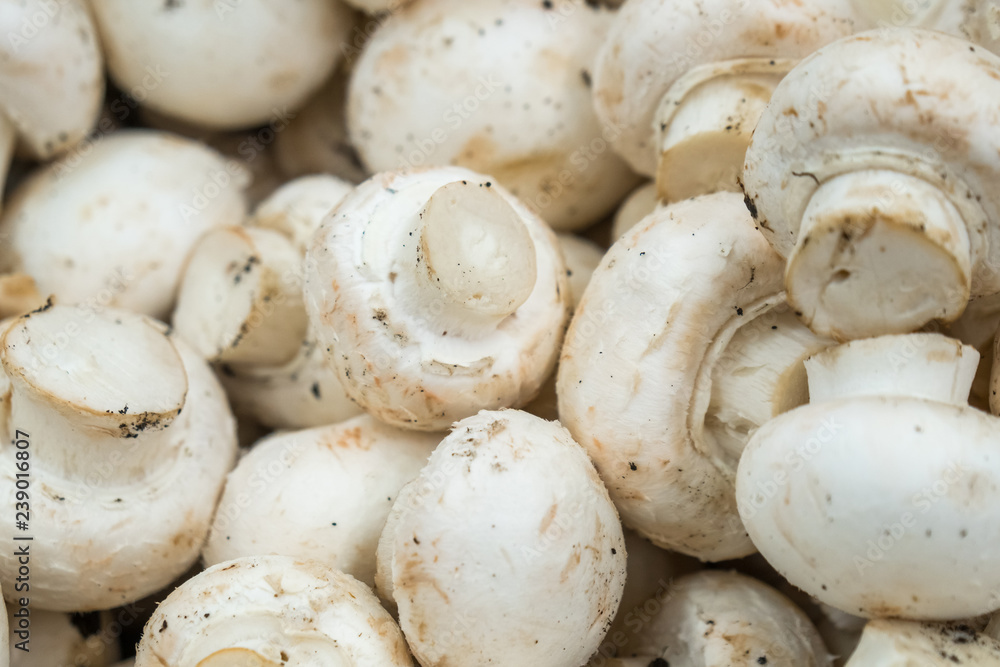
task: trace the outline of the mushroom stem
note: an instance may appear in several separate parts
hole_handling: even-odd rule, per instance
[[[962,313],[970,297],[972,261],[969,236],[960,213],[940,189],[919,178],[888,170],[868,170],[842,174],[820,185],[806,207],[797,242],[788,259],[786,282],[789,302],[800,312],[803,319],[815,332],[843,340],[914,331],[933,319],[952,321]]]
[[[516,211],[491,184],[456,181],[436,190],[421,213],[420,244],[415,263],[416,286],[422,301],[422,309],[430,313],[441,326],[467,333],[494,327],[526,301],[534,289],[537,273],[534,243]]]
[[[921,333],[905,335],[893,335],[855,341],[829,349],[812,357],[805,362],[811,403],[818,403],[840,398],[867,396],[907,396],[961,406],[966,405],[980,357],[975,348],[939,334]]]
[[[187,390],[187,376],[177,350],[163,332],[145,319],[124,314],[115,319],[100,317],[87,321],[94,314],[72,308],[56,306],[30,314],[14,322],[0,338],[0,361],[9,383],[3,389],[10,401],[7,441],[25,437],[15,432],[27,433],[33,456],[46,461],[46,470],[65,479],[91,485],[127,484],[145,481],[174,451],[167,443],[165,430],[184,407]]]
[[[211,232],[201,239],[189,259],[174,315],[174,324],[184,339],[191,343],[209,361],[262,366],[287,363],[298,353],[307,329],[307,318],[302,297],[301,256],[290,240],[274,230],[228,227]]]
[[[704,424],[705,433],[735,466],[747,442],[758,427],[779,414],[809,401],[809,395],[803,362],[808,356],[828,347],[829,341],[817,337],[783,304],[762,314],[736,331],[713,366],[711,396]]]
[[[692,89],[686,77],[675,84],[661,102],[656,120],[659,131],[660,157],[656,180],[659,199],[667,203],[717,191],[740,191],[738,181],[752,134],[775,88],[788,68],[775,66],[778,72],[741,72],[708,79]]]

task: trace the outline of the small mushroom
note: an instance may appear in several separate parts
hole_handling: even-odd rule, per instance
[[[987,636],[962,622],[940,623],[921,623],[898,620],[879,619],[871,621],[866,625],[857,649],[847,662],[845,667],[952,667],[956,665],[971,665],[985,667],[997,667],[1000,663],[1000,642]]]
[[[627,233],[607,252],[571,322],[562,350],[557,387],[560,419],[591,455],[626,524],[664,548],[712,561],[744,556],[755,550],[739,521],[732,482],[742,449],[751,434],[770,418],[807,400],[802,360],[832,343],[815,336],[786,308],[782,282],[783,262],[757,231],[738,194],[718,192],[659,209]]]
[[[607,144],[616,129],[600,125],[591,104],[592,57],[611,24],[613,13],[586,0],[561,0],[559,4],[540,0],[421,0],[388,17],[363,50],[352,75],[348,103],[348,124],[352,141],[368,168],[377,172],[425,166],[459,165],[492,176],[559,232],[582,229],[608,215],[638,180]]]
[[[0,494],[11,499],[23,485],[26,464],[31,506],[19,535],[30,535],[30,600],[32,608],[59,611],[88,611],[128,603],[161,588],[187,569],[197,558],[227,472],[234,462],[236,447],[234,424],[222,390],[209,369],[183,341],[166,334],[164,326],[140,315],[109,309],[102,314],[67,306],[50,306],[8,323],[0,337],[0,423],[4,430],[0,461]],[[7,531],[1,536],[0,575],[6,593],[13,601],[20,568],[17,535]]]
[[[611,239],[616,240],[654,211],[660,205],[655,182],[649,182],[634,190],[619,208],[615,215],[612,226]]]
[[[853,33],[857,13],[850,0],[813,0],[809,2],[706,0],[696,3],[681,3],[670,0],[630,0],[621,9],[598,54],[594,75],[593,101],[602,124],[617,129],[611,144],[638,173],[657,178],[659,196],[666,201],[675,201],[717,190],[738,190],[737,178],[752,131],[777,82],[799,60],[823,45]]]
[[[27,607],[27,615],[18,635],[17,617],[12,615],[21,610],[16,606],[5,611],[14,622],[8,636],[5,627],[2,639],[0,662],[4,667],[66,667],[74,666],[107,667],[120,658],[119,636],[120,626],[116,625],[112,612],[105,611],[73,615]],[[14,649],[8,651],[8,644]]]
[[[81,303],[98,312],[108,307],[122,307],[165,320],[172,308],[187,254],[201,235],[214,227],[241,223],[247,211],[242,191],[248,180],[244,168],[193,141],[151,131],[123,131],[87,144],[87,150],[74,152],[36,174],[18,188],[0,220],[0,271],[30,275],[42,295],[52,294],[60,303]]]
[[[519,406],[531,401],[554,366],[566,319],[569,296],[565,267],[554,233],[492,179],[455,166],[408,173],[385,173],[366,181],[344,200],[318,231],[306,258],[306,300],[311,323],[351,398],[381,421],[406,428],[439,431],[481,409]]]
[[[316,561],[298,561],[281,555],[243,558],[216,564],[184,583],[164,600],[146,625],[137,652],[135,667],[271,667],[317,665],[365,667],[413,667],[406,644],[393,619],[380,605],[370,589],[353,578]]]
[[[219,228],[202,237],[188,260],[173,318],[175,328],[208,360],[215,364],[237,414],[274,428],[303,428],[339,422],[357,414],[362,410],[348,398],[336,372],[325,363],[325,356],[309,328],[302,296],[302,262],[306,244],[323,219],[353,187],[332,176],[319,175],[292,180],[259,205],[247,226]]]
[[[402,487],[418,474],[442,436],[402,430],[382,424],[365,414],[332,426],[278,434],[257,443],[229,475],[202,555],[207,566],[244,556],[275,554],[320,561],[352,576],[369,585],[374,585],[377,543],[393,502]]]
[[[800,63],[779,85],[757,128],[746,157],[744,181],[748,204],[768,240],[787,261],[786,280],[789,301],[813,330],[842,340],[913,331],[932,320],[955,321],[972,297],[1000,292],[1000,193],[990,185],[1000,177],[1000,135],[992,106],[981,101],[1000,94],[1000,57],[942,33],[910,29],[889,29],[864,33],[827,46]]]
[[[596,651],[618,607],[625,581],[625,545],[617,513],[585,453],[562,426],[519,411],[481,412],[458,423],[431,456],[423,471],[397,496],[378,547],[377,585],[380,596],[398,606],[400,625],[415,656],[422,665],[521,667],[527,665],[578,667]]]
[[[754,433],[739,463],[736,492],[741,519],[758,549],[789,582],[826,604],[858,616],[948,620],[966,618],[995,609],[1000,582],[1000,458],[994,450],[1000,434],[1000,420],[965,404],[980,355],[971,347],[938,334],[908,334],[859,340],[821,352],[806,362],[811,402],[773,419]]]
[[[5,37],[0,43],[0,179],[2,185],[17,136],[31,158],[46,159],[64,153],[80,143],[93,128],[99,115],[104,93],[103,60],[96,30],[84,0],[22,0],[4,4],[4,11],[0,15],[0,31]]]
[[[234,129],[259,125],[278,118],[294,117],[294,111],[332,73],[352,25],[352,13],[337,0],[302,0],[290,4],[277,0],[218,0],[214,3],[165,0],[90,0],[99,27],[111,77],[118,86],[150,108],[185,121],[213,129]]]
[[[776,590],[752,578],[734,572],[704,571],[682,577],[670,586],[661,600],[644,617],[638,633],[626,648],[634,663],[622,661],[621,666],[656,667],[663,665],[767,665],[771,667],[828,667],[831,662],[818,632],[804,612]],[[592,660],[591,667],[598,667],[598,663]]]

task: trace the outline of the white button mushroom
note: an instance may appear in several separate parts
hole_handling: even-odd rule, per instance
[[[827,667],[831,662],[819,633],[804,612],[776,590],[750,577],[733,572],[703,571],[680,578],[666,591],[664,598],[654,611],[646,615],[640,631],[627,647],[628,655],[642,658],[634,664],[642,667],[664,665],[694,666],[767,665],[771,667]],[[598,660],[592,660],[590,667],[600,667]]]
[[[398,605],[400,625],[414,654],[422,665],[577,667],[593,654],[608,629],[621,598],[625,577],[625,547],[617,513],[585,453],[561,426],[518,411],[482,412],[459,423],[432,454],[428,465],[397,497],[378,548],[377,586],[382,597]]]
[[[205,127],[224,129],[255,126],[274,118],[289,116],[332,72],[353,22],[351,12],[337,0],[305,0],[289,3],[278,0],[219,0],[215,2],[192,2],[185,0],[90,0],[101,34],[111,77],[124,90],[140,89],[144,104],[157,111]]]
[[[382,174],[361,184],[321,226],[306,257],[306,299],[311,321],[350,396],[378,419],[403,427],[438,431],[481,409],[520,406],[533,398],[554,366],[567,314],[568,292],[565,267],[554,233],[512,196],[487,177],[454,166],[410,173]]]
[[[402,486],[415,478],[442,437],[438,434],[427,434],[383,425],[366,414],[332,426],[274,435],[256,444],[229,475],[203,553],[206,566],[244,556],[275,554],[320,561],[370,585],[374,585],[376,548],[389,511]]]
[[[0,220],[0,234],[6,239],[0,246],[0,271],[24,272],[34,279],[41,294],[53,294],[62,303],[83,303],[96,312],[108,306],[122,307],[165,320],[170,311],[188,253],[202,234],[217,226],[241,223],[246,213],[242,191],[248,179],[243,168],[195,142],[151,131],[124,131],[88,144],[86,151],[75,152],[38,173],[18,188]]]
[[[609,214],[638,180],[606,143],[613,129],[602,127],[593,111],[590,95],[592,57],[611,24],[612,13],[583,0],[561,0],[559,7],[541,0],[422,0],[389,17],[366,45],[355,68],[349,92],[348,119],[353,144],[371,171],[384,171],[423,166],[455,164],[491,175],[557,230],[581,229]]]
[[[299,561],[282,555],[242,558],[217,564],[184,583],[162,602],[147,624],[137,650],[136,667],[301,667],[316,665],[327,667],[413,667],[403,636],[390,615],[380,605],[371,590],[353,578],[316,561]]]
[[[0,185],[13,147],[13,127],[31,156],[46,159],[65,152],[83,140],[96,124],[104,94],[103,61],[96,29],[83,0],[22,0],[18,2],[4,2],[0,8],[0,33],[5,36],[0,42],[0,111]]]
[[[1000,436],[1000,420],[964,404],[979,359],[975,349],[938,334],[910,334],[859,340],[822,352],[806,362],[811,403],[771,420],[755,433],[742,456],[737,476],[737,498],[742,519],[754,543],[773,566],[794,585],[827,604],[858,616],[948,620],[967,617],[995,609],[1000,582],[1000,507],[996,501],[1000,462],[995,444]]]
[[[981,633],[964,623],[920,623],[896,620],[873,620],[866,625],[859,646],[846,663],[846,667],[952,667],[956,665],[971,665],[977,667],[1000,667],[1000,642]]]
[[[674,201],[719,189],[734,190],[750,136],[774,86],[798,59],[854,30],[856,12],[850,0],[813,0],[809,2],[708,0],[690,4],[668,0],[630,0],[621,9],[597,57],[594,80],[594,104],[602,123],[617,130],[611,143],[638,173],[657,177],[660,199]]]
[[[744,179],[748,203],[770,243],[788,260],[786,279],[789,300],[813,330],[840,340],[913,331],[933,319],[952,321],[962,313],[970,297],[1000,292],[1000,195],[992,185],[1000,176],[1000,136],[993,105],[982,102],[1000,96],[1000,58],[965,41],[930,31],[891,29],[861,34],[825,47],[795,68],[775,91],[747,152]]]
[[[773,416],[806,400],[803,359],[831,343],[812,334],[784,307],[783,262],[758,232],[737,193],[716,193],[658,209],[613,245],[596,271],[569,328],[559,364],[558,393],[560,419],[589,452],[627,524],[660,546],[711,561],[748,555],[755,550],[738,519],[732,481],[740,453],[751,432]]]
[[[336,372],[326,364],[324,354],[309,328],[302,296],[302,258],[307,244],[323,219],[354,186],[332,176],[318,175],[290,181],[258,206],[247,227],[233,226],[212,231],[201,238],[188,260],[173,318],[177,332],[196,347],[208,361],[214,362],[238,415],[274,428],[304,428],[335,423],[360,413],[360,408],[348,398]]]
[[[5,455],[0,458],[0,496],[13,498],[21,480],[13,451],[28,451],[30,514],[24,534],[31,535],[31,607],[69,612],[101,609],[133,601],[166,585],[193,563],[207,534],[214,506],[236,454],[235,426],[223,393],[210,370],[183,341],[165,335],[163,326],[135,314],[110,310],[101,315],[69,306],[54,306],[22,317],[5,327],[0,343],[2,413]],[[1,536],[0,576],[7,591],[14,591],[19,566],[15,536],[8,531]]]
[[[17,617],[11,617],[15,622],[8,637],[5,628],[0,664],[12,667],[106,667],[121,657],[119,642],[120,627],[116,626],[111,612],[104,611],[75,617],[65,613],[47,611],[29,607],[25,626],[21,629],[22,635],[17,634]],[[19,608],[15,607],[5,611],[9,615],[17,612]],[[13,650],[8,651],[8,641]]]

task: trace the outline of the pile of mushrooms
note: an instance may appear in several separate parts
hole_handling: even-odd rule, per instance
[[[211,667],[346,665],[357,667],[622,667],[1000,665],[1000,193],[1000,9],[986,0],[603,0],[23,0],[0,5],[0,350],[0,591],[0,666]]]

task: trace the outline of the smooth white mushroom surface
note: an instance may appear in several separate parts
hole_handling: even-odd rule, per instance
[[[842,340],[913,331],[932,320],[955,321],[971,298],[1000,292],[1000,197],[992,185],[1000,175],[1000,139],[993,106],[982,101],[1000,95],[1000,57],[957,38],[928,30],[890,29],[869,32],[828,45],[800,63],[779,85],[757,128],[747,155],[743,178],[749,206],[767,239],[788,262],[786,273],[789,300],[813,330]],[[857,76],[858,68],[866,68],[866,76]]]
[[[165,326],[140,315],[110,309],[99,315],[82,308],[50,306],[4,325],[0,343],[0,430],[3,434],[0,462],[0,495],[14,499],[23,462],[28,460],[30,509],[21,535],[31,535],[30,600],[33,610],[86,611],[129,603],[164,587],[197,560],[225,475],[235,461],[236,443],[234,423],[222,390],[207,365],[179,338],[165,334]],[[10,602],[20,597],[15,587],[20,567],[17,534],[11,531],[0,535],[0,580]]]
[[[63,304],[81,303],[95,312],[117,306],[165,320],[172,307],[188,253],[202,234],[219,226],[240,224],[247,213],[243,190],[248,181],[244,168],[196,142],[154,131],[123,131],[87,144],[87,150],[75,151],[32,176],[14,192],[0,220],[0,272],[21,272],[33,278],[41,295],[53,295]]]
[[[423,430],[439,430],[482,409],[522,406],[533,398],[554,366],[568,310],[569,293],[565,266],[553,231],[490,178],[455,166],[408,173],[383,173],[358,186],[320,227],[307,254],[305,293],[310,321],[349,396],[376,418],[393,425]]]
[[[978,360],[976,350],[939,334],[911,334],[860,340],[824,351],[806,362],[811,402],[770,421],[754,433],[740,461],[737,477],[737,498],[742,519],[757,548],[788,581],[826,604],[858,616],[946,620],[968,618],[994,609],[1000,584],[1000,521],[995,480],[1000,480],[1000,456],[994,447],[1000,432],[999,419],[965,405]]]
[[[757,118],[779,79],[799,60],[823,45],[855,32],[859,15],[851,0],[813,0],[809,2],[706,0],[679,3],[672,0],[631,0],[623,5],[597,56],[593,91],[595,108],[603,124],[617,129],[611,144],[638,173],[657,178],[661,196],[670,202],[717,189],[736,190],[739,167]]]
[[[143,104],[157,111],[199,125],[215,129],[230,129],[270,123],[277,129],[294,117],[295,111],[333,70],[354,20],[349,10],[337,0],[301,0],[290,4],[281,0],[252,0],[201,2],[170,0],[91,0],[112,79],[124,90],[139,90]]]
[[[579,230],[609,214],[638,180],[608,145],[617,129],[599,123],[590,99],[593,57],[611,25],[613,13],[585,0],[561,0],[558,4],[536,0],[421,0],[388,17],[363,50],[352,77],[347,108],[351,140],[372,172],[454,164],[491,175],[557,230]]]
[[[617,513],[585,452],[561,426],[517,410],[485,411],[458,423],[431,456],[428,465],[397,497],[378,547],[377,587],[382,598],[398,606],[400,625],[420,665],[477,666],[481,665],[571,667],[582,665],[598,648],[619,605],[625,581],[626,551]]]
[[[256,444],[229,475],[202,555],[207,566],[244,556],[275,554],[320,561],[369,585],[374,585],[376,547],[389,511],[402,486],[415,478],[440,440],[442,435],[403,430],[382,424],[365,414],[332,426],[273,435]]]
[[[804,612],[776,590],[752,578],[734,572],[705,571],[685,576],[672,583],[660,600],[643,619],[641,626],[622,655],[641,658],[637,665],[684,665],[694,667],[713,667],[723,665],[768,665],[774,667],[826,667],[832,664],[818,632]],[[598,667],[596,658],[589,665]]]
[[[4,631],[0,664],[12,667],[107,667],[121,657],[119,638],[121,626],[115,624],[113,612],[96,612],[75,618],[69,614],[29,608],[28,623],[21,636],[17,634],[17,617],[13,616],[18,610],[17,605],[7,608],[6,612],[13,622],[9,638]],[[20,649],[16,645],[27,640]],[[8,641],[11,648],[8,653]]]
[[[0,31],[5,37],[0,43],[0,125],[12,124],[28,153],[34,158],[47,159],[73,148],[93,129],[99,114],[104,93],[103,62],[97,31],[91,19],[85,0],[22,0],[18,2],[5,2],[0,10]],[[0,158],[4,174],[12,146],[5,136],[0,142]]]
[[[317,665],[336,667],[413,667],[405,641],[391,616],[381,607],[370,589],[350,576],[315,561],[300,561],[284,556],[246,557],[217,564],[184,583],[166,598],[146,624],[134,667],[303,667]]]
[[[557,387],[560,419],[589,452],[627,524],[662,547],[712,561],[744,556],[755,550],[737,515],[733,481],[741,450],[754,430],[782,411],[807,401],[802,360],[831,343],[812,334],[785,306],[782,279],[783,262],[759,234],[737,193],[716,193],[658,209],[614,244],[596,271],[573,318],[561,354]]]
[[[872,620],[865,626],[859,646],[846,663],[847,667],[952,667],[956,665],[972,665],[978,667],[1000,667],[1000,643],[962,622],[944,623],[920,623],[897,620]]]

